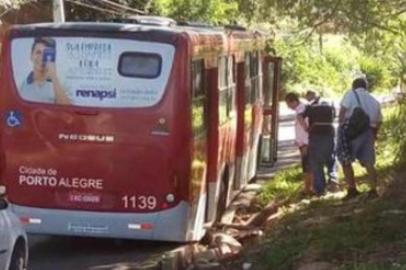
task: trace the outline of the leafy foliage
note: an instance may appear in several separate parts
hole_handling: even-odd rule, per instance
[[[207,22],[217,24],[226,24],[231,22],[237,15],[238,4],[234,1],[214,0],[157,0],[154,5],[157,11],[162,15],[171,17],[180,21],[190,21]]]

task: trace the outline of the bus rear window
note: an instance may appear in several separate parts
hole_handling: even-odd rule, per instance
[[[170,44],[124,39],[87,37],[26,37],[12,39],[11,54],[13,73],[18,94],[22,100],[29,102],[91,107],[124,108],[137,108],[153,106],[158,103],[163,96],[172,68],[175,48]]]
[[[128,77],[132,77],[147,78],[152,79],[158,77],[160,73],[161,69],[161,58],[158,54],[153,54],[135,53],[127,52],[120,55],[119,68],[119,73],[123,76]]]

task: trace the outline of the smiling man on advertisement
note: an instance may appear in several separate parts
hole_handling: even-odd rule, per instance
[[[63,105],[71,104],[70,100],[57,75],[55,63],[56,53],[56,42],[50,38],[35,38],[31,50],[31,61],[34,69],[29,73],[27,78],[23,82],[20,89],[22,98],[29,101],[38,102],[53,103]]]

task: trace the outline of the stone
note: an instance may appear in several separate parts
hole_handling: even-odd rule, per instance
[[[225,245],[229,247],[231,252],[233,253],[237,253],[241,251],[242,250],[242,246],[241,243],[234,238],[229,235],[221,233],[219,233],[214,235],[214,243],[221,247],[221,246]]]
[[[217,249],[209,249],[198,253],[194,255],[194,259],[195,263],[205,263],[212,262],[217,260],[219,256],[219,250]]]
[[[168,252],[163,255],[161,261],[161,270],[175,270],[179,269],[179,253],[173,252]]]
[[[258,192],[258,193],[262,191],[263,187],[262,185],[258,184],[248,184],[244,189],[243,191],[246,192]]]

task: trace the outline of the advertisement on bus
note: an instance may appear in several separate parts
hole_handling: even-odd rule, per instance
[[[162,98],[172,65],[174,54],[174,46],[164,44],[129,40],[102,38],[64,37],[33,37],[31,38],[17,38],[12,41],[12,59],[14,76],[19,95],[24,101],[32,102],[93,107],[134,108],[153,106]]]

